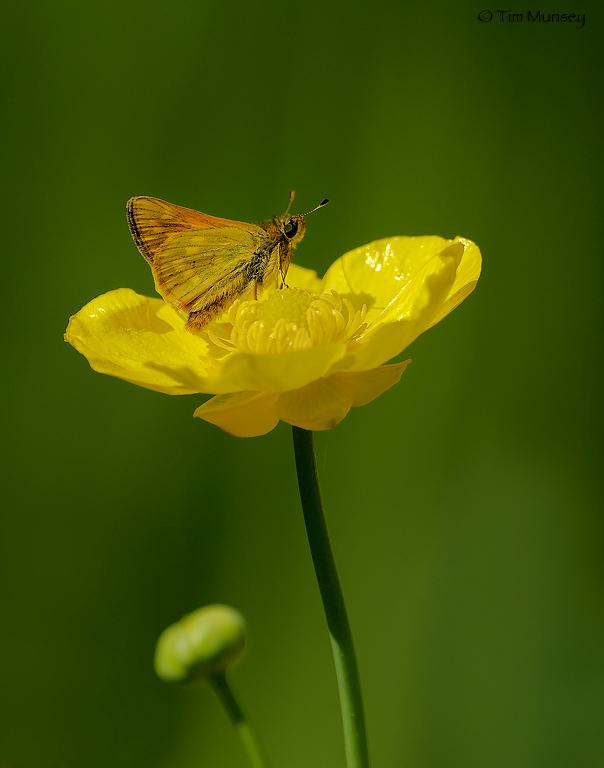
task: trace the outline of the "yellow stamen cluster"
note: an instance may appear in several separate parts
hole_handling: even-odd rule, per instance
[[[301,289],[288,288],[274,291],[259,301],[247,301],[235,302],[230,309],[224,322],[214,330],[207,329],[210,340],[224,349],[261,354],[282,353],[301,350],[351,338],[364,328],[366,309],[364,305],[356,311],[350,300],[334,292],[317,295]]]

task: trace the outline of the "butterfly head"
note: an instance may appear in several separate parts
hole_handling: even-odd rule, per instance
[[[293,191],[290,196],[290,205],[285,213],[278,217],[276,221],[282,234],[294,247],[303,239],[306,229],[306,224],[305,217],[310,213],[314,212],[328,203],[327,199],[322,200],[316,207],[304,214],[291,214],[289,211],[294,198]]]
[[[303,239],[306,229],[305,214],[295,214],[285,213],[277,218],[277,223],[282,234],[294,247]]]

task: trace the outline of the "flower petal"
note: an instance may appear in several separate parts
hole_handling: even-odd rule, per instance
[[[459,237],[455,240],[465,245],[462,259],[457,269],[454,283],[449,290],[447,298],[430,323],[430,327],[436,324],[460,304],[474,290],[481,273],[482,260],[480,251],[477,245],[471,241],[464,238]]]
[[[315,271],[301,266],[291,262],[289,266],[286,277],[286,282],[289,287],[302,288],[314,293],[319,293],[322,289],[322,282]]]
[[[309,430],[324,430],[334,428],[348,413],[352,405],[352,399],[346,387],[341,385],[333,376],[317,380],[300,389],[291,392],[281,393],[278,406],[280,419],[292,425]]]
[[[418,278],[452,243],[460,243],[464,250],[455,281],[443,306],[435,315],[430,325],[435,324],[466,298],[475,286],[480,274],[481,260],[480,251],[475,244],[465,238],[457,237],[451,240],[436,236],[407,237],[399,236],[375,241],[348,252],[334,262],[324,276],[322,290],[334,290],[349,297],[356,304],[361,297],[367,308],[366,321],[371,323],[376,321],[384,309],[396,299],[407,295],[413,283],[418,284]]]
[[[435,317],[446,300],[454,283],[457,269],[463,254],[463,247],[458,243],[452,243],[438,256],[426,264],[419,274],[383,311],[361,336],[350,345],[349,353],[335,366],[334,370],[367,370],[375,368],[398,354],[431,325]]]
[[[440,254],[452,241],[436,236],[420,236],[416,237],[398,236],[373,241],[348,252],[339,258],[330,266],[323,279],[323,291],[335,290],[340,293],[365,293],[374,298],[374,307],[382,309],[398,294],[429,261]]]
[[[348,413],[352,406],[366,405],[397,382],[410,361],[380,367],[370,371],[342,373],[315,381],[295,391],[276,393],[244,392],[215,396],[196,409],[194,416],[201,418],[219,427],[230,434],[241,437],[251,437],[265,434],[274,428],[279,420],[310,430],[325,430],[335,427]]]
[[[333,428],[344,419],[352,406],[367,404],[396,383],[410,361],[361,372],[341,373],[315,381],[305,387],[298,390],[280,394],[278,406],[280,419],[290,424],[309,430],[324,430]]]
[[[219,427],[228,433],[240,437],[251,437],[263,435],[270,431],[277,425],[279,418],[277,405],[279,397],[277,393],[241,392],[215,396],[196,409],[193,415]]]
[[[204,377],[209,371],[212,362],[204,357],[208,345],[201,339],[184,330],[184,322],[171,307],[161,300],[139,295],[130,289],[122,288],[104,294],[94,299],[71,317],[64,338],[87,359],[93,369],[150,389],[169,394],[188,394],[203,391]]]
[[[450,242],[446,247],[428,261],[414,274],[410,278],[403,288],[395,295],[381,312],[375,316],[373,322],[376,326],[380,323],[386,323],[420,316],[427,310],[431,298],[426,289],[434,275],[446,275],[449,280],[445,291],[444,285],[438,292],[436,296],[432,296],[432,301],[439,300],[439,305],[432,308],[431,319],[445,301],[451,290],[464,253],[464,245],[459,242]],[[433,278],[432,285],[436,284]]]
[[[266,391],[271,392],[297,389],[325,375],[346,354],[346,343],[342,341],[291,352],[267,354],[236,352],[223,359],[220,375],[210,381],[211,389],[205,390],[219,393],[242,391]]]
[[[352,399],[352,406],[362,406],[367,404],[398,382],[411,360],[409,359],[400,363],[385,365],[368,371],[337,373],[332,376],[341,386],[347,389]]]

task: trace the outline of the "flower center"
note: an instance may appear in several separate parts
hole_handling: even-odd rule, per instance
[[[365,305],[356,311],[350,300],[334,292],[317,295],[301,289],[289,288],[273,291],[259,300],[238,301],[233,304],[227,314],[224,322],[207,329],[210,340],[223,349],[261,354],[297,351],[350,338],[362,328],[366,312]]]

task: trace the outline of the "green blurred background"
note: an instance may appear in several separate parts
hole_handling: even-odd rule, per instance
[[[296,260],[320,271],[348,248],[389,234],[461,234],[479,243],[485,267],[478,289],[458,311],[412,346],[413,363],[399,385],[316,440],[326,507],[358,648],[375,768],[565,768],[604,765],[604,550],[600,450],[602,422],[602,12],[595,6],[542,9],[586,11],[586,26],[479,22],[481,3],[264,4],[204,2],[86,4],[59,1],[7,5],[3,12],[4,117],[2,121],[4,241],[3,505],[0,562],[0,764],[5,768],[243,767],[246,760],[210,690],[170,690],[153,677],[154,640],[164,626],[198,605],[221,600],[242,609],[250,625],[249,653],[232,678],[277,768],[344,766],[332,661],[302,525],[288,427],[254,440],[236,440],[191,416],[201,397],[166,397],[95,373],[61,338],[69,315],[97,294],[123,285],[151,294],[152,278],[128,234],[124,203],[133,194],[149,194],[222,216],[255,221],[283,210],[292,187],[303,210],[328,195],[331,206],[314,217]]]

